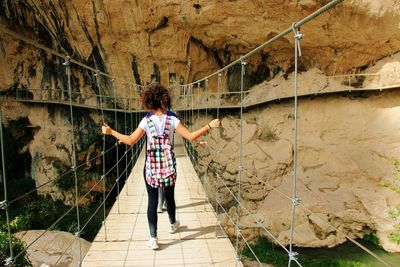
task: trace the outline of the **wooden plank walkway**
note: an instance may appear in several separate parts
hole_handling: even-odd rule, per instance
[[[324,90],[313,92],[305,92],[299,91],[297,96],[301,97],[326,95],[336,93],[351,92],[374,91],[379,91],[396,89],[400,89],[400,84],[394,84],[396,85],[382,86],[376,86],[368,88],[357,88],[348,86],[344,88],[340,87],[335,88],[331,88],[331,90]],[[292,92],[287,93],[278,91],[278,92],[267,91],[255,99],[247,99],[245,96],[243,103],[243,108],[250,108],[261,104],[265,104],[279,100],[278,101],[295,98]],[[212,105],[206,101],[201,103],[200,105],[193,106],[187,106],[183,104],[174,104],[174,110],[177,111],[202,110],[219,108],[220,109],[237,109],[241,107],[239,99],[237,99],[237,104],[228,103],[220,103],[219,107],[216,102]],[[91,105],[72,102],[72,106],[83,108],[100,110],[102,109],[106,111],[136,113],[142,113],[147,110],[139,109],[126,110],[122,109],[96,106]],[[51,104],[70,105],[69,101],[40,100],[19,98],[15,101],[30,103],[45,104]],[[239,94],[230,92],[232,93],[230,94],[239,96]],[[247,93],[250,91],[244,91]]]
[[[235,250],[228,238],[223,236],[221,229],[216,226],[216,216],[211,205],[207,201],[203,188],[189,159],[184,153],[182,144],[177,144],[176,149],[177,157],[178,175],[175,195],[177,207],[177,219],[181,221],[181,226],[175,234],[168,234],[168,228],[169,224],[167,212],[159,213],[158,222],[158,234],[160,249],[156,251],[149,249],[147,245],[149,235],[146,212],[147,208],[147,195],[144,184],[143,176],[144,154],[141,155],[133,169],[119,197],[119,214],[118,205],[116,201],[106,220],[107,240],[106,242],[104,227],[98,233],[83,261],[82,266],[86,267],[111,266],[174,266],[178,267],[189,266],[197,267],[204,266],[236,266],[236,255]],[[216,239],[216,230],[220,236]],[[243,265],[239,262],[237,266]]]

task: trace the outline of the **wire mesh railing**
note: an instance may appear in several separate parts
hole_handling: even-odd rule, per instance
[[[132,97],[105,95],[100,96],[99,94],[91,93],[73,92],[69,93],[68,90],[36,88],[18,88],[16,91],[16,100],[24,102],[50,103],[55,104],[61,104],[69,106],[70,98],[72,106],[83,107],[100,110],[100,105],[103,110],[125,112],[126,110],[138,112],[144,112],[139,102],[139,97]]]
[[[207,123],[207,109],[217,109],[217,117],[220,117],[220,109],[231,107],[236,109],[225,113],[235,117],[236,123],[213,135],[213,140],[201,141],[212,144],[201,147],[188,142],[185,143],[186,152],[203,184],[209,198],[215,202],[217,217],[225,216],[230,224],[234,228],[234,232],[231,236],[235,241],[238,263],[240,262],[243,246],[249,249],[258,263],[262,265],[259,258],[252,249],[250,242],[243,233],[243,224],[239,218],[246,216],[251,218],[254,224],[265,231],[267,237],[282,248],[287,254],[287,265],[295,264],[302,267],[299,253],[296,252],[296,229],[299,225],[296,218],[301,217],[302,211],[319,216],[316,212],[306,206],[311,203],[303,203],[297,191],[297,149],[298,131],[298,101],[300,96],[346,91],[365,90],[380,90],[398,87],[398,80],[393,80],[384,84],[384,74],[356,74],[327,77],[325,84],[329,85],[315,90],[304,89],[299,86],[299,79],[297,66],[298,59],[301,55],[300,42],[303,37],[294,23],[291,28],[293,32],[295,41],[294,50],[294,72],[292,76],[294,80],[294,91],[282,90],[282,87],[276,86],[272,83],[264,83],[261,88],[245,91],[243,84],[246,62],[250,56],[255,56],[257,51],[252,51],[231,64],[200,80],[173,88],[179,95],[175,103],[184,123],[192,130]],[[245,162],[243,149],[246,145],[243,140],[244,114],[244,108],[278,99],[290,98],[294,99],[292,119],[289,126],[293,131],[293,159],[290,173],[292,177],[291,181],[285,181],[287,187],[282,190],[253,175],[254,167]],[[283,198],[286,205],[287,217],[284,223],[288,225],[286,237],[282,239],[275,230],[264,224],[255,211],[250,210],[241,199],[244,193],[246,184],[242,180],[244,172],[250,178],[268,186],[268,192],[278,192],[278,197]],[[239,65],[241,69],[238,86],[239,90],[227,93],[221,92],[220,79],[235,64]],[[384,266],[392,266],[391,264],[360,243],[343,229],[340,229],[327,220],[323,220],[329,225],[367,254],[371,256]],[[232,146],[225,151],[232,154],[221,154],[221,134],[228,140],[222,143],[226,146],[234,142],[236,146]],[[217,86],[212,93],[208,92],[207,82],[212,79],[216,79],[213,84]],[[211,163],[208,156],[214,153],[214,157]],[[231,103],[223,100],[229,95]],[[225,192],[224,201],[220,198],[223,191]],[[200,88],[202,80],[206,86]],[[236,134],[227,133],[228,129]],[[258,89],[260,94],[254,97]],[[267,219],[273,222],[273,217]],[[213,99],[213,95],[220,96]],[[226,157],[226,161],[219,158]],[[283,202],[279,198],[275,201]],[[286,174],[284,179],[289,179]],[[278,88],[273,91],[274,86]],[[268,167],[266,163],[264,168]]]
[[[313,90],[300,88],[297,92],[297,84],[294,91],[284,90],[278,85],[271,83],[263,83],[263,87],[245,90],[243,82],[245,76],[246,60],[274,41],[293,31],[296,39],[295,52],[295,62],[299,51],[299,27],[342,1],[333,1],[311,15],[296,23],[267,42],[235,61],[214,73],[190,84],[174,86],[173,90],[175,110],[180,111],[182,120],[188,126],[193,129],[202,116],[208,117],[207,109],[214,109],[219,119],[221,115],[220,110],[226,108],[241,109],[236,115],[240,120],[238,144],[238,160],[231,164],[234,181],[228,181],[222,177],[222,169],[227,169],[229,165],[211,165],[207,156],[211,154],[209,145],[210,137],[206,137],[206,141],[202,141],[199,145],[205,145],[204,152],[189,142],[185,142],[186,152],[207,189],[209,200],[215,200],[215,210],[217,217],[222,215],[227,217],[230,224],[235,230],[235,242],[238,262],[240,261],[242,245],[247,246],[261,266],[261,262],[250,246],[250,241],[243,233],[243,224],[239,218],[245,214],[275,242],[287,253],[289,266],[293,263],[302,266],[297,254],[294,250],[295,240],[294,236],[295,220],[299,208],[311,213],[316,214],[302,203],[296,192],[296,176],[293,170],[294,176],[292,183],[292,196],[274,186],[270,185],[250,172],[250,167],[246,165],[243,153],[243,127],[245,108],[279,99],[290,98],[295,99],[293,122],[293,127],[297,132],[297,102],[299,96],[312,95],[344,91],[365,90],[380,90],[398,87],[399,74],[389,77],[385,74],[355,74],[326,77],[326,87]],[[58,88],[54,89],[17,89],[16,94],[17,101],[44,102],[69,105],[71,113],[71,122],[74,121],[73,107],[91,107],[99,110],[101,123],[106,122],[105,111],[114,111],[115,128],[118,129],[118,123],[117,112],[123,112],[124,124],[119,126],[128,132],[127,111],[130,111],[130,131],[133,130],[134,123],[142,111],[139,104],[138,89],[141,85],[134,85],[134,89],[130,88],[133,84],[121,82],[121,86],[128,86],[131,94],[127,95],[124,90],[124,96],[116,96],[115,83],[118,79],[113,80],[113,95],[103,95],[101,89],[99,94],[84,93],[72,90],[70,82],[69,64],[77,64],[82,67],[86,66],[50,49],[35,45],[39,48],[66,59],[68,90]],[[130,149],[126,147],[123,156],[119,159],[118,144],[106,149],[104,137],[103,142],[102,154],[91,159],[92,161],[102,156],[103,168],[101,177],[86,194],[79,196],[77,184],[75,180],[75,205],[53,223],[46,231],[50,230],[66,216],[75,209],[77,213],[77,221],[79,221],[79,201],[82,197],[86,197],[98,184],[103,183],[103,198],[90,218],[79,227],[74,239],[65,250],[58,261],[62,258],[97,213],[103,208],[103,214],[104,222],[106,214],[105,203],[114,188],[119,192],[119,182],[122,177],[127,178],[128,167],[133,163],[139,152],[143,142]],[[245,174],[268,186],[269,190],[278,192],[292,210],[290,217],[290,238],[288,243],[283,242],[278,238],[276,233],[245,205],[241,199],[244,183],[241,177]],[[229,92],[221,88],[221,79],[228,69],[237,64],[241,66],[240,83],[236,92]],[[61,177],[73,173],[76,180],[76,171],[84,165],[78,165],[74,159],[76,147],[72,149],[71,169],[65,173],[21,196],[8,202],[5,185],[5,200],[1,202],[1,207],[7,212],[9,205],[34,192],[41,187],[49,185]],[[325,221],[348,238],[352,242],[387,266],[392,266],[360,244],[342,230]],[[117,163],[108,170],[105,169],[105,155],[115,148],[116,152]],[[93,72],[95,83],[98,88],[105,86],[97,79],[101,75],[110,79],[116,78],[92,68],[87,68]],[[107,193],[105,184],[106,178],[115,168],[117,173],[117,178]],[[232,206],[221,200],[221,195],[224,190],[235,207],[235,212],[231,211]],[[10,238],[10,257],[6,263],[10,264],[23,253],[14,256],[12,251],[11,234],[9,230]],[[219,140],[221,133],[217,134],[216,154],[221,155],[222,150]],[[210,88],[207,82],[212,79],[216,79],[216,88]],[[126,168],[120,173],[118,163],[125,161]],[[6,31],[15,37],[36,45],[25,38]],[[294,133],[294,144],[297,139],[297,133]],[[106,225],[104,224],[105,236],[107,242]],[[128,162],[128,153],[131,153],[131,158]],[[71,132],[75,132],[73,123]],[[206,159],[202,154],[206,152]],[[297,150],[294,145],[294,154]],[[294,74],[297,75],[297,67]],[[214,180],[214,186],[210,181]],[[5,182],[6,177],[2,175]]]
[[[210,93],[204,94],[205,88],[201,87],[194,87],[191,85],[182,86],[183,90],[173,86],[173,90],[182,94],[174,99],[174,106],[177,111],[191,109],[191,103],[193,102],[195,107],[201,109],[212,109],[218,106],[222,109],[227,108],[235,109],[240,108],[240,99],[243,94],[243,107],[247,108],[279,100],[288,99],[292,99],[295,97],[293,92],[290,88],[289,82],[282,79],[275,82],[264,82],[249,89],[243,92],[237,91],[224,91],[217,93],[217,88],[210,88]],[[298,95],[300,97],[309,96],[313,97],[319,95],[344,92],[371,91],[375,90],[379,91],[391,89],[400,87],[400,75],[393,73],[387,73],[383,74],[377,73],[354,74],[327,76],[321,77],[322,81],[317,84],[304,86],[299,88]]]
[[[328,76],[322,77],[320,82],[314,85],[310,85],[299,88],[298,96],[313,96],[344,92],[369,91],[377,90],[381,91],[400,87],[400,74],[391,72],[389,73],[362,73]],[[190,109],[192,102],[195,107],[201,109],[213,109],[218,105],[221,109],[228,108],[233,109],[240,108],[240,98],[242,94],[240,91],[221,91],[217,93],[218,89],[212,86],[207,94],[203,93],[206,88],[198,86],[201,83],[197,83],[197,86],[189,85],[182,86],[176,85],[171,88],[173,96],[173,104],[174,110],[178,111]],[[117,96],[111,95],[103,96],[93,93],[71,92],[71,100],[73,106],[99,109],[101,105],[104,110],[124,112],[128,110],[132,112],[144,112],[138,95],[132,96]],[[243,107],[246,108],[274,101],[294,98],[294,93],[290,90],[289,81],[279,80],[275,82],[265,82],[248,89],[243,92]],[[60,104],[69,105],[69,90],[36,88],[20,88],[16,90],[16,101]]]
[[[79,131],[75,125],[80,119],[76,113],[80,113],[79,108],[88,106],[82,99],[96,99],[95,113],[99,113],[98,122],[95,122],[96,134],[100,136],[100,125],[113,117],[116,127],[127,133],[132,132],[138,121],[138,111],[134,120],[133,113],[129,110],[131,118],[128,125],[128,109],[138,107],[137,93],[132,94],[136,98],[125,96],[109,96],[90,94],[84,94],[74,91],[71,82],[71,72],[75,70],[71,69],[71,62],[68,58],[62,64],[65,68],[65,77],[60,77],[66,81],[66,86],[68,90],[34,89],[27,90],[18,88],[16,96],[18,101],[29,100],[36,100],[40,102],[51,101],[55,104],[63,104],[69,107],[69,115],[67,119],[71,125],[67,135],[71,137],[70,146],[66,148],[70,153],[70,167],[60,174],[10,200],[7,197],[7,177],[2,175],[4,187],[4,199],[1,203],[1,208],[5,210],[7,219],[6,223],[9,229],[9,256],[4,264],[10,266],[19,263],[21,257],[25,257],[26,252],[40,240],[50,231],[59,228],[62,222],[69,218],[71,224],[75,224],[75,237],[59,257],[58,262],[63,258],[74,242],[78,242],[79,266],[83,259],[80,237],[92,222],[94,218],[102,215],[103,226],[106,232],[106,218],[108,211],[106,203],[114,191],[118,190],[116,200],[119,204],[119,188],[121,183],[127,180],[129,169],[134,165],[143,145],[143,139],[135,145],[128,148],[124,144],[123,149],[119,150],[119,144],[115,143],[110,146],[106,143],[105,136],[102,137],[101,154],[90,155],[82,162],[78,162],[77,157],[78,143],[83,141],[78,139]],[[9,218],[9,209],[14,207],[25,198],[31,197],[40,190],[57,186],[61,179],[72,179],[73,185],[70,192],[74,195],[73,205],[57,217],[48,222],[46,228],[21,250],[14,254],[12,233],[10,227],[11,221],[18,214],[13,213],[13,218]],[[86,167],[102,158],[102,174],[93,175],[98,178],[87,191],[82,191],[81,177],[78,173],[86,172]],[[102,183],[102,199],[91,215],[82,218],[80,202],[89,199],[91,194],[97,194],[98,187]],[[102,82],[99,82],[97,71],[94,76],[94,81],[100,92],[104,91]],[[115,152],[116,160],[113,166],[106,162],[106,156],[110,157]],[[3,171],[5,170],[6,159],[2,155]],[[112,117],[106,112],[114,111]],[[1,145],[5,142],[1,136]],[[75,213],[75,219],[70,217]],[[125,166],[121,171],[120,166]]]

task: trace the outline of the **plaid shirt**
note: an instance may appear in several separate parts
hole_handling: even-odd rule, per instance
[[[173,148],[170,141],[169,137],[171,133],[171,117],[167,115],[163,132],[161,135],[158,135],[153,122],[149,117],[146,117],[147,123],[151,136],[150,142],[147,147],[145,170],[146,181],[150,186],[154,188],[171,186],[175,184],[176,180],[176,161]]]

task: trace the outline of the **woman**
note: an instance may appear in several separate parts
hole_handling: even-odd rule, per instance
[[[158,193],[159,188],[163,188],[167,205],[167,211],[169,216],[170,226],[169,233],[175,233],[179,226],[179,222],[176,218],[176,208],[174,196],[174,192],[177,174],[176,173],[176,161],[174,152],[173,141],[174,131],[186,139],[193,142],[212,128],[218,128],[220,123],[218,119],[214,119],[198,130],[191,132],[184,126],[173,112],[167,111],[170,107],[171,103],[171,99],[168,90],[160,84],[155,84],[143,91],[141,95],[141,100],[144,108],[149,111],[139,124],[138,128],[130,135],[125,135],[117,132],[105,124],[102,127],[102,133],[113,136],[123,143],[133,145],[146,133],[147,137],[147,144],[144,176],[148,197],[148,202],[147,215],[150,233],[149,247],[154,250],[159,248],[157,236],[157,215]]]

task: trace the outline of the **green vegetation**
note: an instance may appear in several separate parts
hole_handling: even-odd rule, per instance
[[[11,232],[15,233],[20,231],[38,229],[48,229],[60,217],[67,213],[67,215],[51,228],[48,230],[56,230],[74,233],[78,232],[77,223],[76,209],[72,206],[65,205],[62,201],[58,200],[54,201],[50,199],[38,197],[34,201],[30,201],[27,205],[16,203],[12,204],[9,209],[10,217],[10,222]],[[9,249],[6,219],[3,211],[0,215],[0,262],[9,257]],[[102,224],[103,216],[102,212],[97,212],[85,229],[81,233],[81,237],[86,239],[92,241],[100,228]],[[87,207],[79,207],[81,227],[88,221],[98,206],[100,204]],[[13,247],[14,255],[22,251],[24,246],[23,242],[13,238]],[[18,260],[15,266],[31,266],[24,257],[25,253]],[[111,203],[107,203],[108,208]]]
[[[4,263],[9,256],[10,250],[8,234],[6,231],[0,230],[0,263]],[[26,253],[24,252],[13,262],[13,266],[18,267],[25,267],[32,266],[32,265],[29,260],[25,257]],[[12,241],[13,255],[17,255],[24,250],[24,243],[16,238],[12,237]]]
[[[363,239],[364,240],[368,242],[377,246],[380,246],[380,242],[378,236],[377,238],[376,233],[371,233],[366,235],[365,235]]]
[[[400,209],[396,207],[394,208],[390,208],[388,212],[388,215],[391,219],[396,220],[400,215]]]
[[[9,127],[5,128],[3,132],[7,141],[5,145],[5,154],[8,200],[14,200],[28,192],[31,192],[21,199],[11,203],[8,209],[9,213],[11,233],[15,233],[19,231],[41,229],[56,230],[69,232],[74,234],[78,231],[76,206],[66,205],[62,200],[54,200],[51,196],[39,196],[35,189],[35,182],[30,176],[30,171],[32,159],[26,145],[32,140],[35,129],[31,128],[26,132],[26,125],[30,125],[29,121],[23,120],[15,123],[11,121]],[[79,217],[81,229],[85,225],[84,229],[80,231],[80,236],[88,241],[92,241],[102,225],[103,217],[103,209],[101,208],[94,214],[103,200],[103,193],[95,191],[90,193],[85,199],[87,203],[79,205]],[[53,164],[59,175],[70,172],[66,175],[62,175],[48,186],[56,186],[62,195],[67,199],[74,195],[75,181],[75,176],[70,167],[57,158],[48,158],[50,164]],[[90,166],[82,166],[77,169],[78,186],[79,190],[78,195],[82,196],[88,192],[91,186],[100,180],[103,172],[102,157],[96,162],[92,161]],[[87,149],[93,144],[98,147],[102,148],[101,135],[97,132],[90,131],[84,133],[79,139],[81,156],[78,164],[85,162]],[[9,256],[9,242],[5,212],[0,210],[0,266]],[[106,190],[110,190],[116,179],[116,168],[112,168],[116,162],[115,149],[105,155],[106,171],[112,170],[106,177]],[[26,244],[12,237],[14,256],[22,251]],[[13,266],[32,266],[22,253]],[[105,203],[107,213],[115,200],[115,189]],[[106,149],[114,145],[115,140],[110,138],[106,140]],[[121,160],[119,167],[120,175],[125,169],[125,160]],[[4,200],[3,184],[0,182],[0,200]],[[91,151],[91,158],[99,155],[99,148],[95,151]],[[125,150],[120,148],[119,153],[120,159],[124,155]],[[16,153],[23,150],[23,154]],[[136,154],[135,161],[140,154]]]
[[[89,132],[83,136],[82,135],[82,140],[81,151],[85,151],[88,150],[91,145],[97,142],[102,139],[102,137],[100,133],[95,131],[91,131]]]
[[[78,231],[77,226],[76,208],[66,205],[61,200],[54,200],[49,197],[38,196],[36,190],[34,192],[11,204],[9,208],[10,222],[11,232],[14,233],[25,230],[42,229],[48,229],[59,218],[69,211],[70,212],[54,226],[50,230],[59,230],[74,233]],[[9,178],[7,182],[8,194],[8,200],[13,200],[27,192],[35,189],[35,182],[31,179],[16,179]],[[5,213],[0,211],[0,263],[9,257],[9,250],[7,228]],[[102,224],[103,216],[102,212],[97,212],[85,229],[81,233],[81,237],[90,241],[93,240]],[[80,206],[79,208],[81,227],[87,222],[102,200],[102,193],[95,192],[90,195],[91,200],[96,202],[96,205],[84,207]],[[13,238],[13,250],[15,255],[23,250],[24,243]],[[28,260],[24,259],[25,253],[18,259],[14,266],[31,266]],[[4,193],[2,189],[0,191],[0,199],[4,199]],[[107,209],[112,205],[111,201],[106,202]],[[3,183],[0,183],[0,188],[3,188]]]
[[[75,172],[77,172],[78,194],[81,195],[85,194],[88,190],[84,185],[85,182],[89,181],[93,181],[95,182],[101,179],[101,173],[99,172],[90,172],[81,168],[80,168]],[[63,192],[71,192],[74,190],[75,186],[75,177],[73,172],[72,172],[67,175],[62,176],[59,178],[55,180],[54,184]],[[65,173],[65,171],[63,172],[58,172],[61,173]],[[106,179],[107,182],[110,179]]]
[[[395,192],[400,193],[400,164],[397,159],[394,158],[390,158],[389,161],[392,166],[393,169],[393,173],[392,171],[393,178],[391,179],[381,179],[380,184],[380,186],[389,188]]]
[[[380,186],[389,188],[390,189],[395,192],[400,193],[400,164],[398,160],[394,158],[390,158],[389,161],[392,166],[393,170],[392,175],[393,177],[390,179],[381,179],[380,184]],[[394,230],[386,232],[386,234],[389,240],[393,242],[393,243],[400,244],[400,224],[398,223],[393,225],[394,229]],[[392,220],[397,221],[400,216],[400,207],[391,207],[390,209],[389,207],[388,215]]]
[[[396,224],[395,226],[394,224],[394,230],[387,233],[387,238],[388,236],[389,240],[399,245],[400,245],[400,224]]]
[[[366,263],[360,262],[356,260],[348,258],[340,257],[332,257],[332,255],[324,255],[322,254],[317,256],[313,255],[309,255],[300,252],[298,259],[300,263],[304,266],[311,267],[322,267],[320,266],[329,267],[370,267],[371,265]],[[251,247],[259,259],[263,262],[274,265],[276,267],[286,267],[288,263],[288,254],[284,250],[272,243],[263,236],[256,244]],[[245,247],[243,251],[243,255],[252,259],[255,259],[249,248]],[[307,249],[300,249],[296,248],[295,251],[303,251]]]
[[[35,200],[25,205],[11,206],[9,210],[10,212],[10,222],[11,230],[13,233],[25,230],[40,229],[47,229],[59,218],[69,210],[71,211],[50,230],[59,230],[74,233],[78,231],[77,226],[77,222],[76,209],[71,206],[65,205],[62,201],[45,198],[38,198]],[[103,218],[103,214],[99,211],[92,219],[85,229],[81,232],[81,236],[89,241],[93,240],[101,226]],[[99,204],[87,207],[80,206],[79,208],[81,227],[85,224],[96,209],[101,201],[98,201]],[[3,230],[6,230],[6,224],[5,217],[2,213],[0,216],[0,220]],[[111,203],[107,203],[107,207],[109,207]]]

